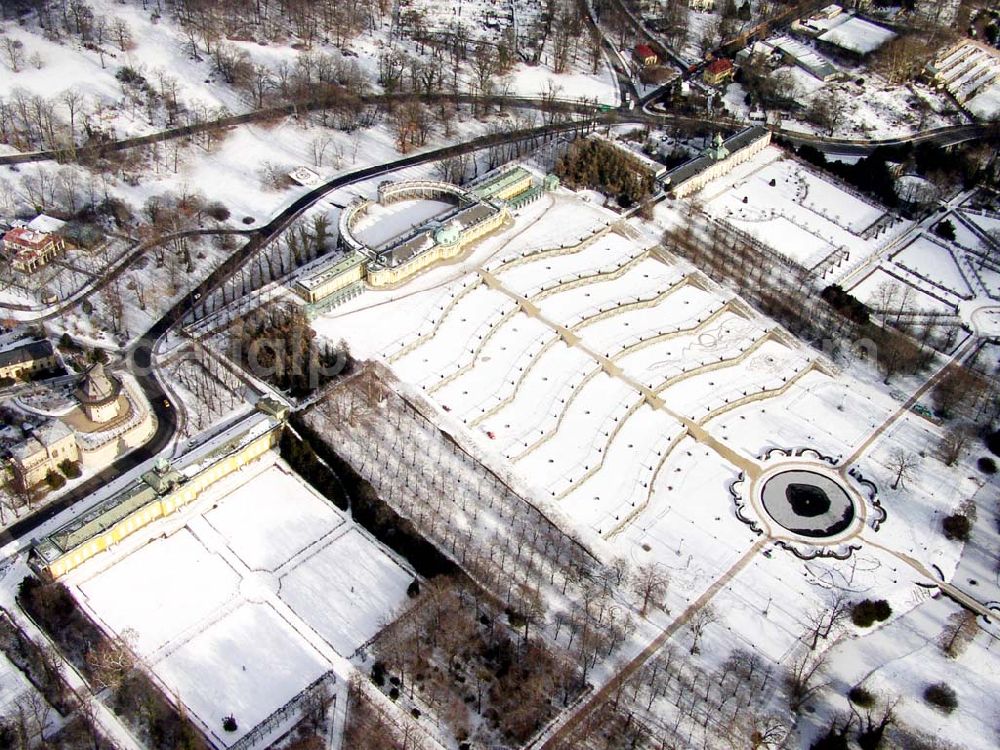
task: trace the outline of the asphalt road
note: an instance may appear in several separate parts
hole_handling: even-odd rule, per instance
[[[208,277],[171,307],[135,343],[126,354],[129,368],[152,407],[157,420],[155,434],[144,445],[121,457],[108,467],[56,500],[0,532],[0,546],[29,537],[38,527],[123,474],[155,457],[167,447],[177,430],[176,413],[152,366],[153,354],[158,341],[187,314],[197,300],[217,289],[255,253],[278,236],[304,212],[329,193],[342,187],[405,168],[479,150],[486,147],[581,128],[581,121],[482,136],[461,143],[411,155],[387,163],[366,167],[343,174],[302,195],[268,223],[252,234],[250,240],[210,273]]]
[[[811,145],[826,153],[836,153],[848,155],[866,155],[881,146],[896,146],[928,142],[943,146],[950,146],[969,141],[985,138],[994,138],[1000,136],[1000,125],[987,123],[935,128],[899,138],[879,140],[860,141],[849,139],[832,138],[788,131],[776,130],[775,134],[796,147],[805,144]]]

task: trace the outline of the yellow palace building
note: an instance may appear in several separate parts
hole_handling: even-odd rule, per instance
[[[178,460],[175,467],[163,459],[138,479],[100,500],[91,508],[58,529],[36,544],[32,551],[31,562],[35,568],[52,579],[57,579],[85,561],[110,548],[153,521],[171,514],[196,500],[207,488],[251,462],[278,444],[286,415],[285,406],[266,399],[258,404],[258,410],[206,437]]]

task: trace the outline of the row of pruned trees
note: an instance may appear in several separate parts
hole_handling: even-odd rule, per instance
[[[505,613],[500,603],[461,576],[437,578],[425,584],[407,609],[379,633],[372,647],[376,660],[371,679],[394,698],[432,711],[460,742],[470,738],[478,744],[512,743],[520,745],[563,708],[582,687],[581,673],[570,657],[528,628],[529,619],[519,612]]]

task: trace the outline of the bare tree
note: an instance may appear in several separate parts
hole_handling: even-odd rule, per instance
[[[111,22],[109,32],[116,42],[121,52],[125,52],[134,47],[134,44],[131,30],[127,22],[119,17],[115,17]]]
[[[978,629],[976,615],[968,610],[962,609],[949,616],[946,626],[939,640],[939,644],[943,651],[951,658],[956,658],[962,654],[967,646],[973,639]]]
[[[913,471],[919,463],[919,456],[902,448],[895,448],[890,455],[888,465],[895,478],[890,486],[894,490],[898,489],[903,485],[905,481],[911,477]]]
[[[850,708],[858,722],[858,739],[860,747],[881,747],[882,738],[887,727],[893,722],[895,709],[901,699],[897,696],[890,699],[882,701],[880,706],[871,706],[863,709],[852,701],[849,701]]]
[[[939,455],[942,461],[948,466],[952,466],[957,463],[965,451],[970,439],[970,435],[968,431],[960,427],[955,427],[945,431],[941,438],[938,448]]]
[[[529,638],[529,629],[531,625],[541,625],[544,621],[546,610],[541,593],[537,587],[519,585],[519,604],[518,613],[524,624],[524,633],[523,638],[526,643]]]
[[[76,119],[84,101],[84,96],[78,89],[66,89],[60,96],[60,100],[65,107],[69,117],[70,139],[71,144],[75,144],[76,126]]]
[[[127,285],[135,294],[138,305],[140,310],[146,310],[147,304],[145,294],[145,282],[140,274],[134,273],[130,275]]]
[[[810,650],[814,650],[820,638],[828,638],[834,627],[845,620],[850,613],[851,603],[843,594],[838,593],[830,605],[819,609],[808,615],[809,625],[809,633],[811,637]]]
[[[19,72],[24,61],[24,43],[8,36],[3,36],[0,40],[0,51],[5,56],[8,67],[15,73]]]
[[[640,614],[646,616],[650,603],[654,603],[659,606],[666,594],[669,584],[669,574],[657,562],[649,562],[639,567],[632,581],[632,590],[642,601]]]
[[[332,142],[329,136],[321,134],[315,137],[310,143],[310,153],[314,166],[319,167],[323,166],[326,152]]]
[[[718,615],[711,603],[706,605],[695,611],[687,623],[688,628],[692,635],[692,643],[690,647],[690,653],[695,654],[699,653],[699,642],[707,627],[718,620]]]
[[[797,713],[804,704],[825,685],[821,680],[826,663],[828,651],[819,652],[805,651],[793,662],[786,674],[786,684],[788,688],[790,708]]]
[[[132,649],[136,636],[135,632],[127,628],[119,637],[101,641],[87,652],[86,661],[91,673],[94,685],[100,689],[107,688],[115,691],[135,668],[136,664]]]

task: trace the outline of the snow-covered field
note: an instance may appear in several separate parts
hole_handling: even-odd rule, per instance
[[[847,273],[839,277],[846,289],[877,311],[891,313],[900,309],[918,316],[929,314],[937,316],[929,319],[941,326],[954,326],[961,322],[968,324],[971,310],[995,305],[1000,299],[1000,271],[991,257],[992,232],[1000,225],[1000,219],[968,208],[973,193],[965,192],[943,204],[948,213],[934,215],[918,225],[909,225],[904,233],[894,235],[890,246],[864,267],[848,263]],[[954,229],[955,239],[943,239],[936,230],[946,221]]]
[[[811,614],[839,595],[885,597],[901,616],[924,599],[925,570],[936,569],[948,578],[958,565],[961,545],[943,539],[938,520],[982,485],[964,463],[948,469],[933,456],[941,428],[914,414],[896,415],[898,403],[876,379],[856,380],[667,254],[648,252],[655,241],[639,224],[620,224],[581,243],[576,220],[560,236],[545,215],[520,217],[513,227],[492,238],[490,248],[457,269],[437,269],[421,291],[368,292],[313,323],[326,336],[347,339],[353,350],[381,359],[404,381],[437,404],[466,439],[511,469],[536,500],[608,559],[623,557],[635,566],[654,560],[672,575],[666,610],[680,612],[723,575],[728,579],[716,595],[714,624],[706,632],[705,660],[716,665],[736,646],[757,652],[772,669],[787,666],[797,653]],[[857,549],[848,559],[799,560],[781,549],[756,555],[761,540],[736,517],[730,484],[756,467],[768,449],[809,446],[839,462],[847,459],[890,419],[896,420],[855,462],[862,474],[876,482],[888,520],[876,531],[867,526],[853,542]],[[733,178],[743,189],[712,183],[706,203],[711,214],[727,196],[748,194],[767,214],[780,209],[871,254],[885,236],[869,242],[857,236],[883,217],[882,211],[825,181],[796,162],[771,154]],[[919,455],[919,479],[893,489],[892,456],[899,449]],[[607,224],[591,203],[576,201],[580,217],[599,229]],[[574,202],[561,190],[551,212],[567,217]],[[761,239],[785,242],[783,234],[766,233]]]
[[[35,690],[22,672],[10,662],[6,656],[0,651],[0,716],[7,718],[12,718],[17,714],[17,703]]]
[[[698,195],[709,215],[727,222],[773,248],[790,259],[808,268],[814,268],[829,257],[847,256],[828,271],[835,275],[838,268],[855,266],[877,252],[890,240],[898,236],[909,224],[899,221],[885,231],[876,233],[873,228],[887,217],[885,210],[826,179],[803,163],[786,156],[777,147],[769,147],[725,176],[707,185]]]
[[[193,511],[162,521],[118,551],[95,557],[66,579],[86,607],[108,630],[129,640],[170,694],[177,696],[204,728],[224,746],[233,743],[323,675],[332,671],[341,690],[349,676],[348,661],[400,608],[413,573],[271,455],[244,469],[238,486],[209,491]],[[234,733],[222,732],[222,718],[232,713],[240,726]]]

